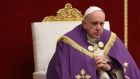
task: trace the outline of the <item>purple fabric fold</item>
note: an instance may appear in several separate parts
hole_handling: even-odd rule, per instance
[[[56,47],[56,51],[51,60],[48,68],[47,75],[46,74],[47,79],[77,79],[76,77],[77,75],[84,76],[89,75],[92,77],[89,79],[99,79],[97,72],[96,73],[95,61],[94,59],[82,53],[76,49],[62,41],[59,41],[59,42]],[[124,72],[124,76],[128,76],[131,79],[140,79],[140,72],[135,62],[131,56],[128,51],[123,44],[121,40],[117,37],[117,38],[114,44],[111,48],[108,55],[109,55],[110,58],[113,59],[118,62],[115,66],[118,67],[122,67],[123,70],[124,63],[128,63],[128,67],[126,67],[126,72]],[[81,24],[71,31],[65,34],[65,36],[67,36],[83,47],[88,50],[88,46],[90,45],[87,41],[86,32]],[[105,46],[109,39],[111,34],[110,31],[104,30],[103,34],[102,35],[98,41],[104,42]],[[81,72],[83,68],[85,72],[85,74],[82,74]],[[82,79],[84,78],[79,78]]]

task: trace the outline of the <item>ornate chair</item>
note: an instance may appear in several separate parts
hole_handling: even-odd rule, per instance
[[[76,26],[80,24],[81,24],[81,22],[83,18],[83,16],[79,10],[75,8],[72,8],[72,5],[69,3],[68,3],[64,6],[66,7],[59,10],[58,11],[56,16],[48,16],[44,18],[43,22],[36,22],[32,23],[32,27],[33,41],[34,56],[35,68],[35,72],[33,74],[33,79],[46,79],[46,74],[49,62],[53,55],[55,51],[56,42],[60,36],[61,36],[67,32],[71,30]],[[109,30],[110,29],[109,26],[109,22],[105,22],[105,28]]]

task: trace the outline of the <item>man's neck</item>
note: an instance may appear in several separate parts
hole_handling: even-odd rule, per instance
[[[87,35],[87,42],[91,44],[91,45],[96,44],[96,43],[98,39],[96,39],[92,38]]]

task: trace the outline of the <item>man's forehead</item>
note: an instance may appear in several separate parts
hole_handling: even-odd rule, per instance
[[[91,23],[96,23],[94,22],[99,23],[104,23],[106,21],[91,21]]]

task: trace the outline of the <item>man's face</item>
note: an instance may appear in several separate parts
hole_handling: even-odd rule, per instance
[[[105,14],[101,11],[96,11],[92,13],[87,16],[86,19],[84,19],[82,23],[84,27],[87,32],[88,36],[92,38],[97,39],[102,35],[103,31],[103,27],[105,19]]]

